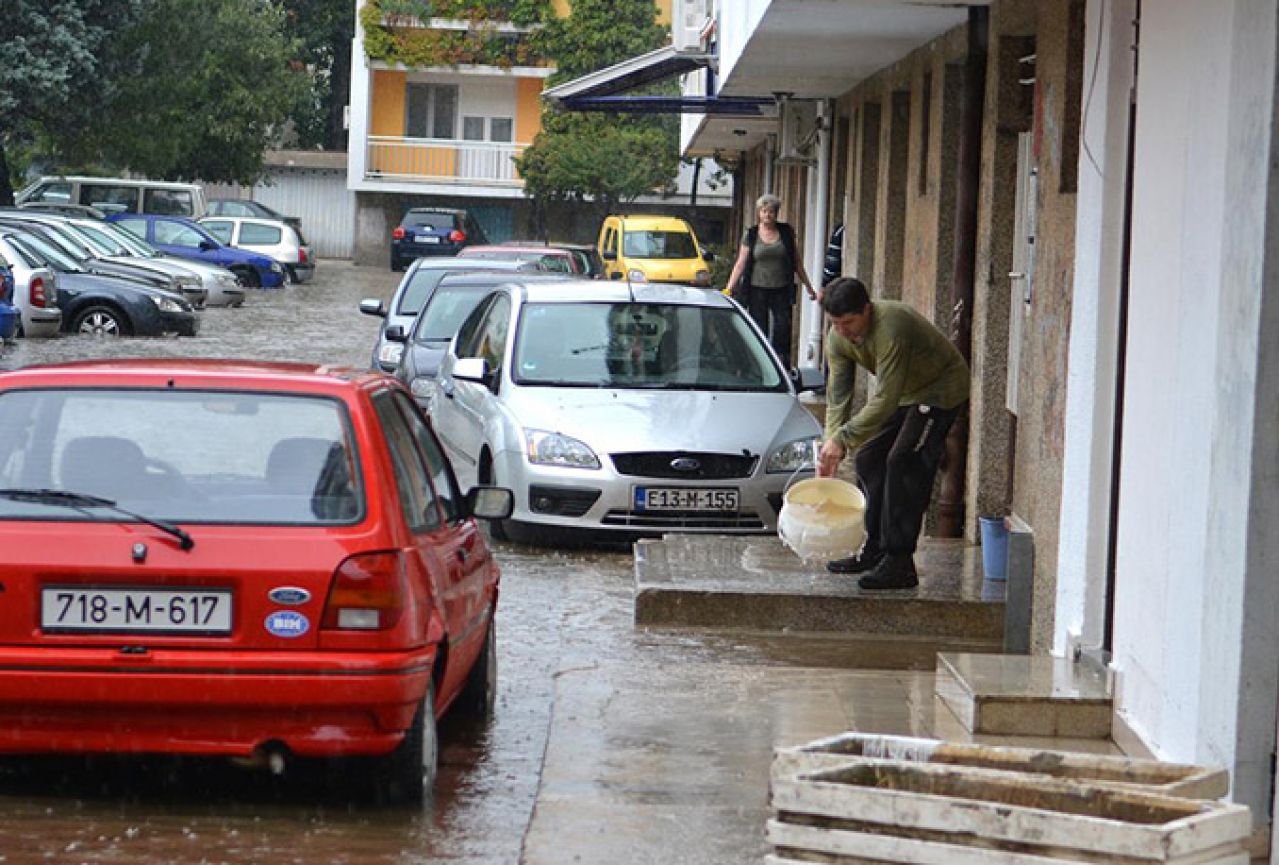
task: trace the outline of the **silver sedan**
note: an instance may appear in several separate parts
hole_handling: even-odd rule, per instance
[[[784,491],[789,481],[811,475],[813,446],[822,431],[797,397],[797,385],[738,304],[716,292],[692,288],[564,279],[510,282],[487,297],[461,326],[443,361],[429,411],[464,484],[499,483],[516,491],[513,519],[495,528],[519,539],[535,539],[539,529],[565,528],[621,538],[670,532],[745,533],[774,531]],[[804,387],[820,384],[820,373],[802,376]]]

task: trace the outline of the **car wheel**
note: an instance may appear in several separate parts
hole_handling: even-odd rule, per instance
[[[376,799],[388,805],[419,804],[433,788],[438,771],[439,743],[434,707],[435,701],[434,682],[428,685],[427,693],[418,708],[413,721],[400,744],[391,753],[374,759],[371,775],[374,784]]]
[[[239,285],[245,288],[258,288],[262,284],[257,272],[250,268],[236,268],[233,270]]]
[[[117,337],[130,335],[131,329],[128,321],[116,308],[105,305],[94,305],[80,312],[72,322],[71,330],[76,333],[107,337]]]
[[[498,667],[496,633],[496,620],[491,616],[486,632],[485,643],[480,655],[471,669],[458,700],[458,706],[463,712],[476,717],[487,717],[491,715],[496,704]]]

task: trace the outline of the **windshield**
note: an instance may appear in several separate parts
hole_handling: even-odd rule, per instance
[[[101,230],[109,234],[132,254],[142,257],[151,258],[161,257],[161,253],[148,243],[131,232],[113,223],[105,223],[101,223]]]
[[[348,415],[342,403],[328,398],[264,393],[156,390],[65,389],[0,392],[0,488],[12,491],[58,491],[102,498],[149,518],[188,523],[341,523],[355,520],[364,506]],[[83,520],[128,519],[103,507],[70,507],[45,495],[0,497],[0,519]]]
[[[435,269],[419,268],[408,277],[408,282],[402,288],[398,307],[394,312],[401,315],[416,315],[424,306],[441,280],[449,272],[443,269]]]
[[[103,227],[77,224],[77,229],[93,243],[95,247],[102,250],[104,255],[121,256],[131,255],[132,251],[116,236],[111,233],[104,227],[108,224],[102,223]]]
[[[627,230],[624,236],[623,247],[623,254],[629,258],[684,259],[696,258],[697,254],[691,235],[684,231],[633,231]]]
[[[413,337],[416,343],[438,343],[450,341],[465,319],[491,290],[493,286],[450,286],[446,284],[437,290],[420,314],[415,326]]]
[[[673,304],[607,303],[530,303],[523,308],[514,351],[515,380],[524,385],[732,390],[785,390],[785,378],[744,316],[736,309]]]
[[[45,240],[43,236],[29,233],[11,237],[11,242],[25,250],[41,262],[57,271],[67,273],[78,273],[84,271],[77,262],[63,252],[60,248]]]

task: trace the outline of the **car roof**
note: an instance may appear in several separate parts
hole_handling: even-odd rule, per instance
[[[624,228],[640,230],[691,230],[691,227],[687,221],[679,217],[659,215],[616,215],[612,216],[622,221]]]
[[[225,215],[207,214],[194,221],[202,223],[210,221],[232,221],[240,223],[250,223],[267,225],[272,226],[283,226],[291,228],[285,220],[276,218],[259,216]]]
[[[530,254],[566,256],[570,254],[568,250],[547,245],[524,245],[504,243],[499,245],[473,245],[466,247],[464,251],[468,256],[476,253],[519,254],[525,253]]]
[[[412,267],[417,270],[517,270],[525,263],[512,260],[471,258],[461,258],[454,256],[438,256],[436,257],[424,257],[417,260]]]
[[[302,392],[331,392],[351,389],[385,380],[385,376],[373,370],[289,362],[169,358],[139,359],[87,360],[58,364],[31,366],[0,374],[0,385],[7,387],[30,386],[34,387],[63,386],[108,387],[113,386],[194,388],[216,389],[249,388]]]
[[[460,285],[465,287],[478,286],[488,286],[495,287],[512,283],[525,284],[533,284],[562,281],[563,274],[520,272],[514,275],[504,271],[473,272],[447,274],[441,281],[439,287]],[[588,280],[573,280],[574,283],[589,282]]]
[[[618,280],[605,281],[550,275],[542,279],[530,279],[522,275],[510,280],[522,293],[525,302],[627,302],[690,305],[720,308],[732,308],[735,304],[727,297],[716,290],[659,283],[628,283]]]
[[[74,181],[84,183],[141,186],[184,190],[200,184],[176,181],[159,181],[140,178],[127,178],[75,175],[43,175],[35,182],[42,182],[51,180],[66,181]]]

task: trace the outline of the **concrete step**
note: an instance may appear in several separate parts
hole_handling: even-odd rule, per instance
[[[710,629],[727,628],[763,631],[828,632],[849,635],[930,640],[942,648],[990,651],[1002,646],[1004,608],[1002,584],[982,580],[979,548],[958,540],[925,539],[915,558],[921,585],[911,590],[867,592],[858,588],[856,576],[830,574],[822,562],[803,562],[774,537],[713,536],[672,534],[657,540],[639,541],[635,551],[635,620],[638,625]]]
[[[935,693],[970,733],[987,735],[1089,738],[1106,739],[1111,735],[1113,696],[1104,672],[1090,664],[1056,657],[970,653],[939,653],[937,660]]]

